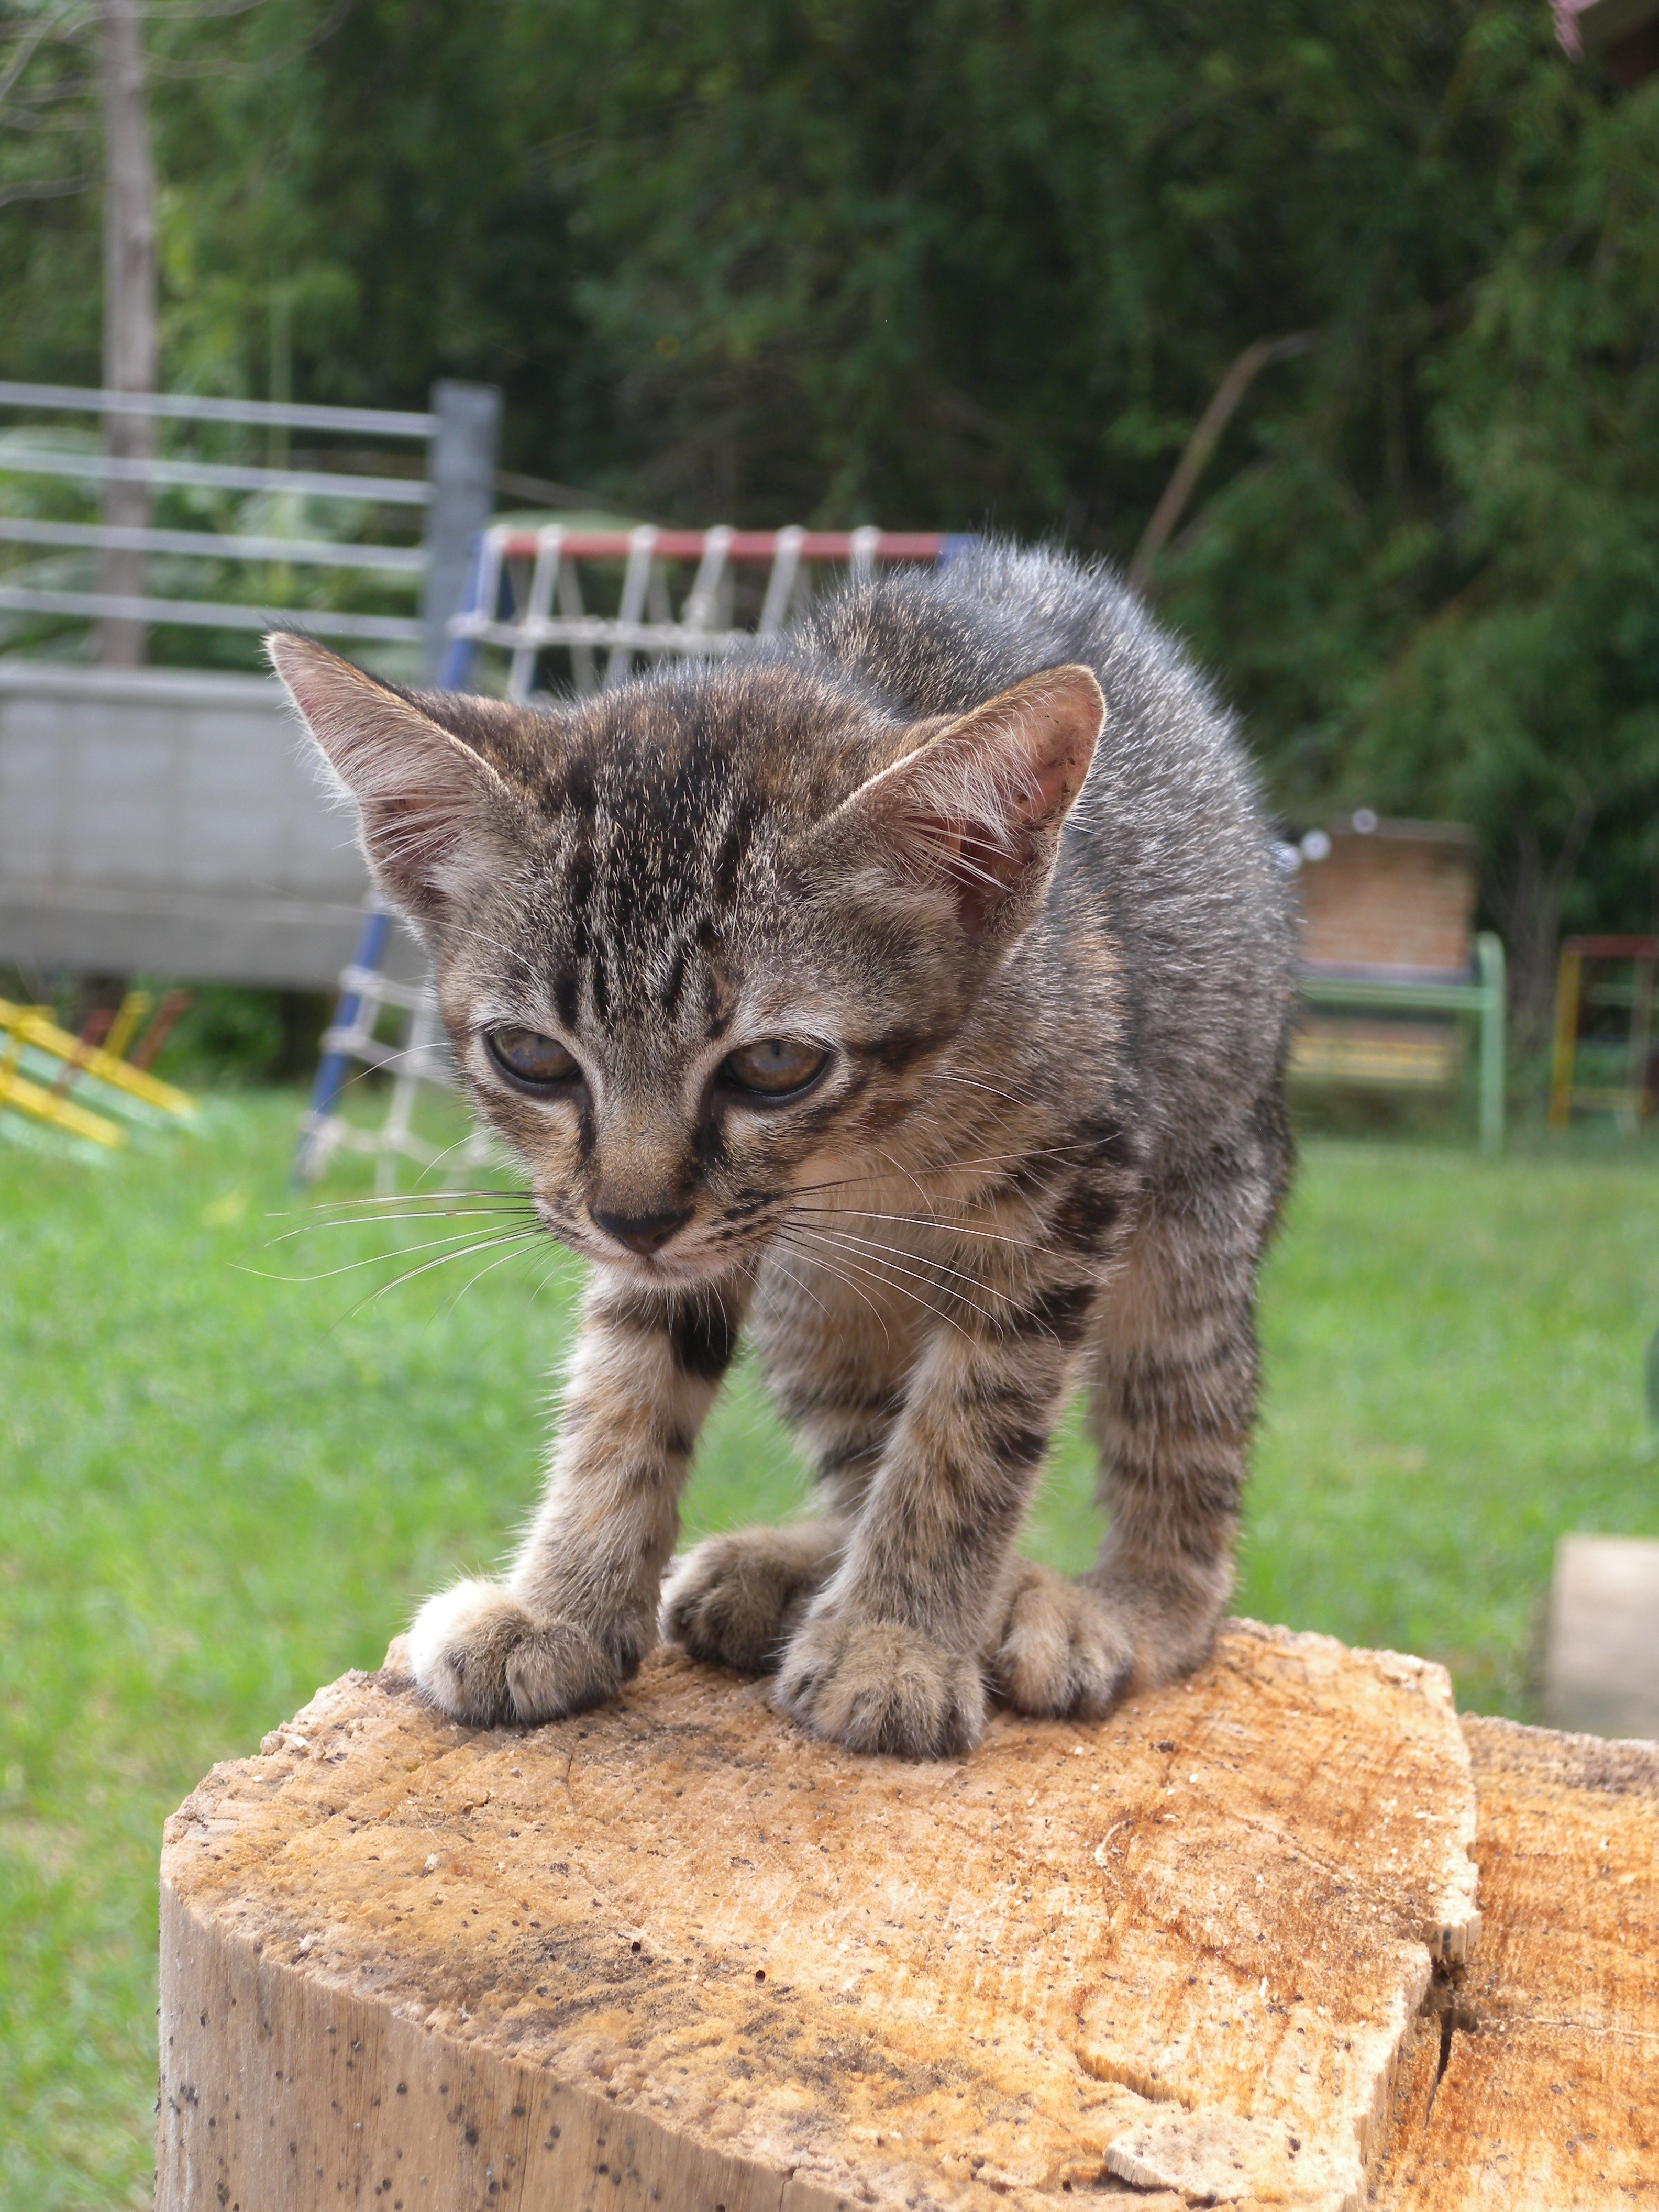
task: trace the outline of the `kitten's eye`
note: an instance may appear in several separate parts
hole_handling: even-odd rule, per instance
[[[580,1079],[580,1067],[572,1054],[557,1041],[523,1027],[501,1027],[488,1032],[486,1041],[489,1053],[502,1070],[520,1083],[538,1087],[568,1084]]]
[[[817,1044],[798,1040],[769,1037],[734,1051],[720,1064],[720,1080],[727,1088],[779,1099],[803,1090],[823,1071],[831,1055]]]

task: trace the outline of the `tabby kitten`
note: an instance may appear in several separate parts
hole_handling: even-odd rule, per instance
[[[398,690],[295,635],[270,640],[271,659],[360,814],[374,875],[430,949],[443,1018],[478,1107],[522,1155],[544,1228],[594,1262],[542,1507],[507,1577],[463,1582],[422,1607],[410,1640],[418,1684],[446,1713],[477,1723],[553,1720],[615,1694],[656,1638],[687,1466],[712,1398],[745,1329],[817,1471],[818,1510],[797,1524],[716,1537],[673,1565],[659,1632],[697,1657],[775,1676],[775,1702],[808,1729],[860,1750],[933,1757],[974,1744],[992,1691],[1030,1714],[1093,1716],[1204,1659],[1223,1608],[1258,1376],[1253,1310],[1258,1262],[1288,1175],[1283,1083],[1292,932],[1247,766],[1214,695],[1121,586],[1055,556],[991,547],[953,565],[848,588],[775,642],[710,666],[665,666],[584,702],[542,708]],[[1015,1555],[1020,1522],[1068,1392],[1085,1383],[1110,1527],[1097,1567],[1069,1581]]]

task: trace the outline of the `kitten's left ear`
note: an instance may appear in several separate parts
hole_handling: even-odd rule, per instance
[[[947,894],[967,937],[1012,937],[1031,919],[1051,877],[1064,818],[1083,787],[1103,723],[1106,704],[1097,678],[1087,666],[1068,664],[1035,675],[937,730],[919,748],[865,784],[831,817],[826,830],[858,829],[874,841],[890,873],[920,896]]]
[[[517,802],[500,775],[478,752],[434,721],[413,700],[379,682],[308,638],[278,632],[265,641],[269,657],[325,760],[360,810],[362,848],[376,880],[395,904],[416,921],[440,921],[447,905],[509,862]]]

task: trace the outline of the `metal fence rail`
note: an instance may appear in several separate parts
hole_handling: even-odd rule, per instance
[[[426,506],[432,501],[431,487],[423,481],[408,478],[362,477],[345,472],[294,471],[262,466],[120,458],[95,453],[9,447],[0,450],[0,473],[51,476],[106,483],[146,483],[156,486],[285,493],[301,496],[385,505]]]
[[[353,544],[281,538],[103,525],[88,526],[0,516],[0,541],[77,549],[149,550],[205,558],[369,570],[419,577],[425,572],[426,556],[423,548]]]
[[[443,652],[446,621],[461,599],[471,540],[489,519],[500,395],[483,387],[441,383],[430,412],[108,392],[0,380],[0,408],[39,414],[149,417],[176,423],[314,433],[425,446],[426,471],[418,477],[180,457],[126,458],[67,445],[0,439],[0,482],[54,479],[93,488],[138,483],[156,491],[203,490],[330,502],[387,523],[422,528],[419,543],[367,543],[281,535],[267,527],[218,531],[92,522],[36,514],[0,514],[0,544],[68,555],[127,554],[177,562],[264,567],[354,574],[420,593],[420,613],[275,605],[246,588],[234,595],[80,588],[74,576],[0,573],[0,613],[87,621],[124,620],[192,629],[251,632],[271,626],[301,627],[321,636],[424,647],[425,674],[435,677]]]
[[[313,608],[299,610],[213,601],[194,601],[88,592],[0,586],[0,611],[80,618],[125,620],[259,633],[274,629],[298,629],[322,636],[420,645],[427,641],[427,627],[418,617],[346,613]]]
[[[436,413],[338,407],[303,404],[216,398],[188,394],[132,393],[0,380],[0,405],[46,411],[64,411],[220,422],[266,428],[309,428],[327,432],[426,441],[435,434],[440,418]]]

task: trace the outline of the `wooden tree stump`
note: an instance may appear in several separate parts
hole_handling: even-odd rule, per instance
[[[1407,2042],[1386,2148],[1372,2180],[1376,2212],[1613,2212],[1659,2204],[1659,1745],[1526,1729],[1500,1719],[1464,1718],[1477,1791],[1483,1937],[1468,1966],[1443,1974]]]
[[[617,1705],[526,1733],[453,1725],[415,1697],[395,1644],[382,1673],[343,1677],[247,1759],[217,1767],[169,1823],[163,1859],[160,2206],[262,2212],[313,2206],[631,2208],[1034,2207],[1104,2186],[1170,2212],[1187,2202],[1357,2207],[1435,1962],[1463,1960],[1475,1929],[1472,1769],[1441,1668],[1236,1623],[1202,1674],[1088,1727],[999,1716],[970,1759],[934,1766],[859,1758],[809,1739],[769,1711],[762,1687],[659,1652]]]

